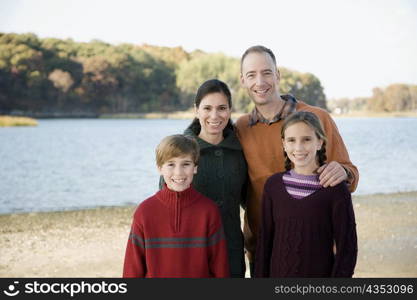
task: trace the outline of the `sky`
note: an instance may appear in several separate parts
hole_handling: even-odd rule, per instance
[[[238,57],[250,46],[261,44],[273,50],[277,58],[278,67],[284,67],[301,72],[310,72],[319,78],[328,99],[346,97],[371,97],[373,87],[384,87],[393,83],[417,84],[417,1],[411,0],[248,0],[111,0],[0,0],[0,33],[35,33],[39,38],[52,37],[64,39],[69,38],[79,42],[86,42],[96,39],[113,44],[128,43],[173,47],[180,46],[189,52],[198,49],[211,53],[221,52],[229,56]]]

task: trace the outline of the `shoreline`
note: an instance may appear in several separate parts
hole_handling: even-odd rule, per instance
[[[121,209],[138,206],[136,205],[140,203],[135,204],[129,204],[117,205],[105,206],[101,205],[88,207],[72,207],[60,209],[47,210],[27,211],[4,212],[0,212],[0,217],[4,216],[15,215],[32,215],[37,214],[60,213],[70,212],[85,211],[89,211],[107,209]],[[368,199],[381,198],[401,197],[404,199],[417,200],[417,190],[412,191],[389,193],[380,193],[370,194],[352,195],[353,202],[356,200],[366,201]]]
[[[23,113],[5,116],[12,118],[23,117],[36,119],[40,120],[45,119],[152,119],[193,119],[195,115],[194,110],[188,110],[184,111],[162,112],[136,113],[113,113],[109,114],[87,113]],[[417,118],[417,112],[383,112],[361,111],[351,111],[353,112],[338,114],[329,112],[332,118]],[[236,119],[245,114],[244,112],[232,112],[232,119]]]
[[[83,210],[5,214],[0,216],[0,277],[121,277],[126,243],[129,234],[132,217],[136,204],[127,206],[103,207]],[[366,195],[353,196],[357,227],[359,254],[354,277],[417,277],[417,191],[406,193]]]

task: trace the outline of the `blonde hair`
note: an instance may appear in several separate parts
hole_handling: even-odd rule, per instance
[[[193,161],[197,166],[199,157],[199,147],[197,141],[192,137],[180,134],[175,135],[167,136],[160,142],[156,149],[156,162],[158,167],[161,167],[164,163],[170,159],[187,155],[191,155]]]

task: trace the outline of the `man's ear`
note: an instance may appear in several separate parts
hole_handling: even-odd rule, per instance
[[[194,174],[197,174],[198,165],[195,165],[194,170]]]
[[[240,83],[243,88],[244,86],[244,78],[242,73],[240,73]]]

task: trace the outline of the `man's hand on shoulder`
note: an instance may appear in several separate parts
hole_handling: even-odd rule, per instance
[[[348,179],[348,175],[344,167],[339,163],[335,161],[332,161],[320,167],[317,171],[320,175],[319,177],[320,183],[323,187],[334,186],[335,186],[343,181],[345,181]]]

